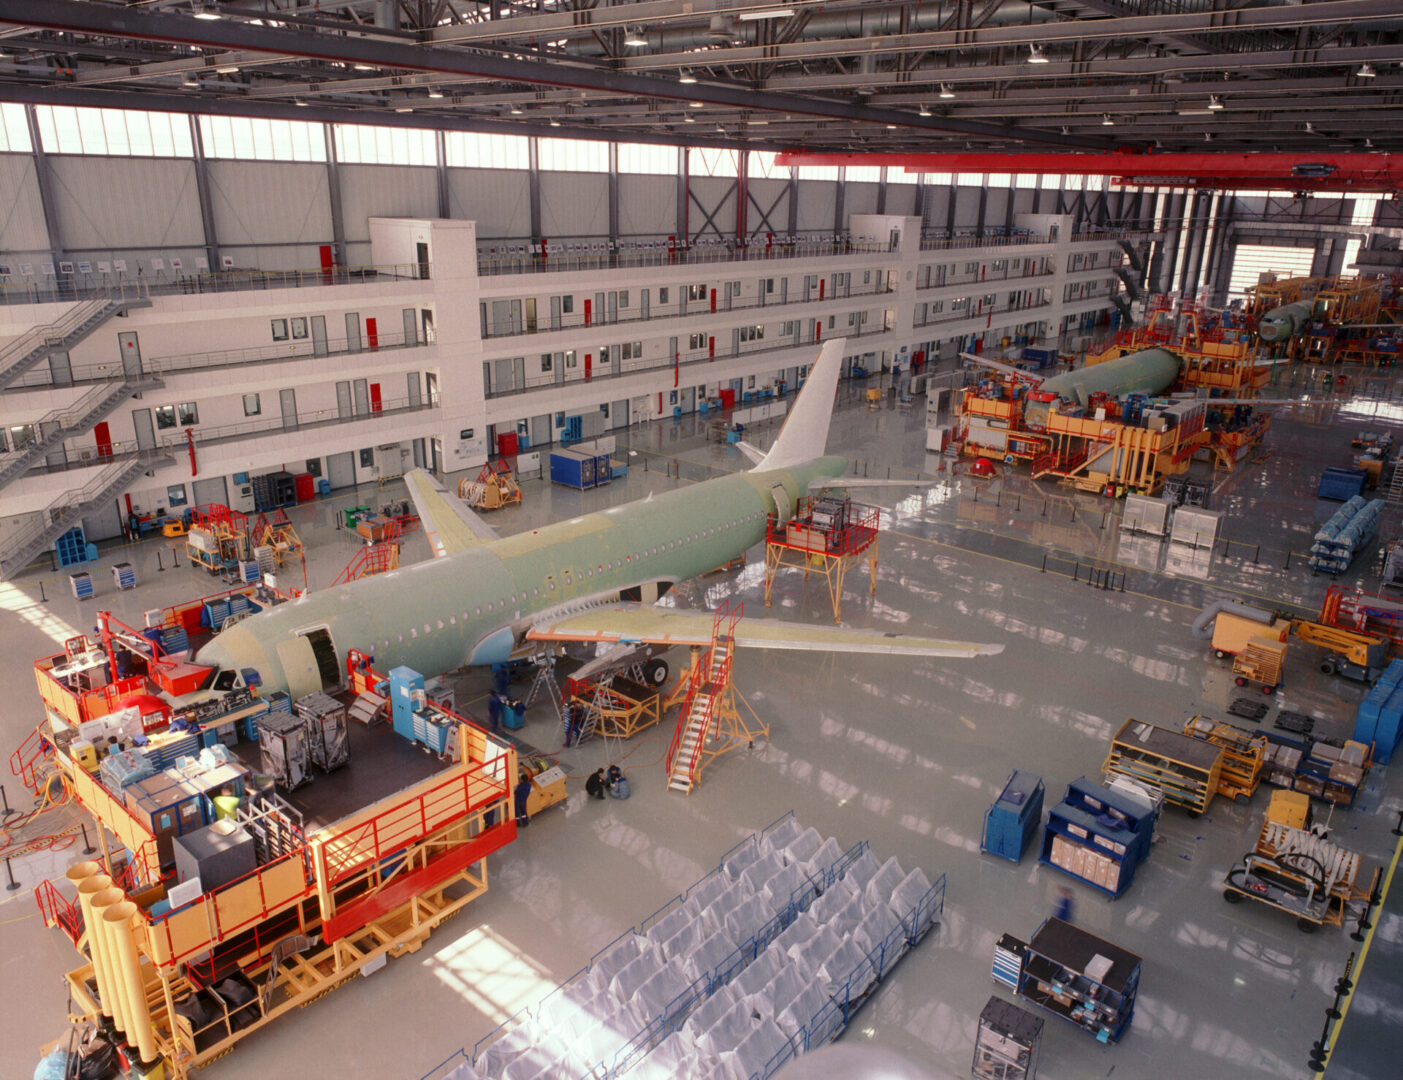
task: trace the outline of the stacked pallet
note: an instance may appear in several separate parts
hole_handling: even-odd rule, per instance
[[[1309,562],[1312,569],[1337,574],[1348,568],[1356,553],[1369,543],[1376,533],[1384,504],[1383,499],[1367,501],[1356,495],[1348,500],[1315,534]]]

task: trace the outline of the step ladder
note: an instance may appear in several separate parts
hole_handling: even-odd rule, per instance
[[[555,710],[558,719],[563,723],[562,700],[562,692],[554,673],[555,658],[547,652],[531,656],[531,662],[536,665],[537,669],[530,688],[524,700],[524,708],[529,709],[539,694],[544,694]]]
[[[367,689],[357,696],[347,710],[348,717],[369,727],[378,720],[385,720],[383,713],[386,709],[387,701],[385,697]]]

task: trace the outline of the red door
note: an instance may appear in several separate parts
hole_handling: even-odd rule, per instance
[[[498,452],[499,456],[508,457],[515,456],[518,451],[518,437],[516,432],[504,432],[497,435]]]
[[[112,457],[113,449],[109,429],[107,422],[103,421],[95,425],[94,432],[98,457]]]
[[[592,354],[587,352],[584,356],[584,378],[588,381],[592,375]]]
[[[329,284],[332,279],[332,269],[334,265],[332,250],[331,245],[320,245],[320,259],[323,281]]]
[[[717,290],[713,288],[710,291],[710,310],[714,313],[717,309]]]
[[[584,326],[587,327],[591,326],[592,320],[592,301],[589,299],[584,299]]]
[[[378,348],[378,331],[377,320],[374,318],[367,318],[366,323],[368,343],[369,349],[374,350]]]
[[[382,404],[380,384],[369,384],[370,406],[371,413],[377,413],[382,411]]]

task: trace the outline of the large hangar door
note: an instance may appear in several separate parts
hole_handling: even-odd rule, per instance
[[[353,451],[328,455],[326,459],[328,479],[331,489],[335,490],[355,485],[355,455]]]
[[[229,506],[226,479],[221,475],[220,477],[193,480],[192,487],[195,505],[214,504]]]

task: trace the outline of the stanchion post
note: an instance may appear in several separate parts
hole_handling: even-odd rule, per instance
[[[19,889],[20,885],[14,878],[11,866],[11,857],[6,855],[5,860],[6,870],[9,881],[5,891],[14,891]]]

